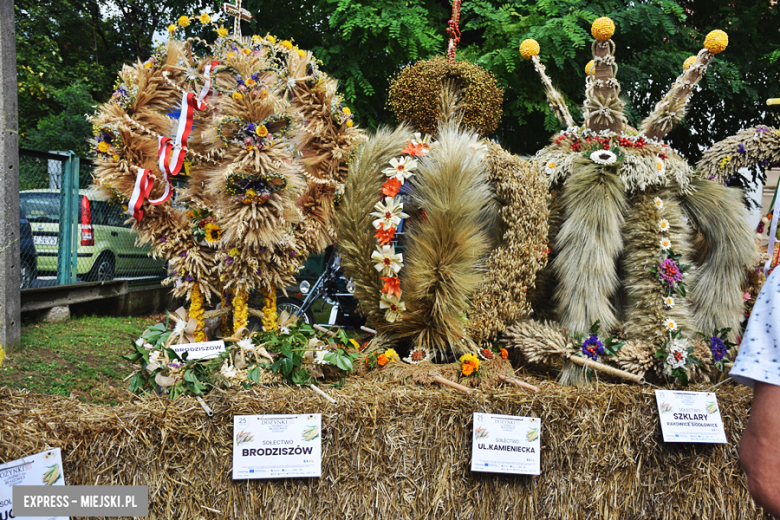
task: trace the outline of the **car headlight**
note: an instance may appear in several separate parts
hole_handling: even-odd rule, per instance
[[[311,286],[309,282],[305,280],[299,284],[299,290],[302,294],[307,295],[310,290]]]

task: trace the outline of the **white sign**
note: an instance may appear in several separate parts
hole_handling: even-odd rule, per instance
[[[715,393],[685,391],[655,390],[660,421],[665,442],[728,443]]]
[[[59,447],[48,451],[0,465],[0,519],[18,518],[20,520],[68,520],[68,517],[20,517],[13,515],[12,492],[12,487],[16,485],[48,485],[65,486],[62,467],[61,453]]]
[[[170,347],[180,358],[184,352],[188,352],[188,360],[209,359],[219,357],[219,354],[226,351],[224,340],[218,340],[216,341],[204,342],[173,345]]]
[[[472,460],[471,471],[480,472],[540,475],[541,448],[540,444],[541,422],[539,418],[520,417],[516,416],[474,413]]]
[[[273,478],[281,478],[320,477],[322,453],[321,446],[321,414],[299,414],[297,415],[246,415],[234,416],[233,467],[233,480]]]

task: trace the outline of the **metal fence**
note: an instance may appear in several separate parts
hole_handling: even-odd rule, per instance
[[[137,235],[125,222],[127,218],[121,205],[112,204],[98,193],[90,189],[92,166],[90,161],[78,158],[71,152],[42,152],[19,149],[21,289],[85,282],[124,279],[133,284],[155,283],[166,275],[166,261],[151,259],[149,245],[136,246]]]

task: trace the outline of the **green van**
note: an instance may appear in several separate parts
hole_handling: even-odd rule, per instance
[[[79,216],[78,233],[75,239],[78,243],[77,275],[81,281],[94,281],[111,280],[116,276],[127,277],[164,276],[166,267],[165,261],[151,258],[150,244],[136,245],[137,234],[124,222],[129,218],[118,205],[108,203],[104,197],[96,191],[83,189],[79,193]],[[56,275],[57,266],[60,207],[60,191],[55,189],[39,189],[20,192],[20,204],[31,225],[34,245],[37,252],[37,270],[39,276]]]

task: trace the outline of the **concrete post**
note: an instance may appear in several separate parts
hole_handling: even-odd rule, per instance
[[[20,340],[21,317],[20,312],[20,226],[18,134],[17,103],[17,89],[14,8],[14,0],[0,0],[0,121],[2,125],[0,129],[0,360],[3,352],[18,344]]]

